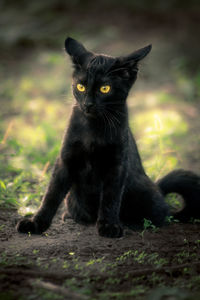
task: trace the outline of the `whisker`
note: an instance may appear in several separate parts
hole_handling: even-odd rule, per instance
[[[111,115],[113,119],[114,118],[119,125],[121,124],[120,120],[113,114],[115,113],[113,113],[108,110],[108,111],[110,115],[110,117]]]
[[[117,129],[115,121],[113,118],[113,115],[108,111],[106,111],[110,119],[111,123],[112,124],[116,135],[117,135]]]
[[[107,129],[105,117],[103,113],[103,111],[99,110],[99,112],[103,119],[104,127],[104,137],[106,134]]]
[[[107,115],[105,110],[104,109],[104,114],[108,122],[109,127],[110,131],[111,139],[112,141],[112,130],[110,122],[110,120]]]

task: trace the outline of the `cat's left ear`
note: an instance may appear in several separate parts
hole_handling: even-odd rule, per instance
[[[118,74],[122,77],[126,78],[127,79],[135,80],[137,75],[138,67],[138,62],[147,56],[148,54],[151,50],[152,46],[150,45],[149,45],[145,47],[137,50],[130,54],[129,55],[116,58],[116,60],[113,66],[111,67],[110,72],[113,73]]]
[[[123,57],[123,60],[126,62],[131,62],[136,63],[138,62],[148,55],[152,48],[152,45],[151,44],[143,48],[137,50],[130,54],[130,55]]]
[[[88,59],[92,57],[93,55],[93,53],[86,50],[86,48],[80,43],[74,39],[69,37],[65,40],[65,49],[72,59],[72,60],[76,67],[77,66],[82,67],[87,63]]]

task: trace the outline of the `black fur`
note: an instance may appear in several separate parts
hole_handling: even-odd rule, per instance
[[[141,161],[134,138],[128,124],[128,114],[126,101],[129,91],[136,79],[138,68],[138,62],[146,56],[151,50],[151,45],[141,49],[127,56],[118,58],[95,54],[86,50],[83,45],[68,37],[65,43],[67,53],[71,56],[74,68],[73,79],[73,93],[76,100],[69,125],[66,132],[60,154],[56,162],[50,183],[39,210],[32,219],[20,221],[17,226],[19,232],[41,233],[49,227],[58,207],[62,201],[66,197],[68,213],[76,222],[87,224],[96,223],[99,234],[108,237],[120,237],[123,233],[123,225],[133,226],[143,224],[144,218],[151,220],[156,226],[161,226],[165,221],[166,216],[170,215],[169,208],[164,199],[165,194],[171,192],[181,193],[186,201],[186,206],[181,213],[175,216],[187,221],[189,217],[200,217],[200,177],[190,172],[178,170],[167,175],[156,184],[151,181],[145,173]],[[106,95],[100,91],[100,87],[108,84],[111,88]],[[77,86],[78,82],[86,87],[84,92],[78,91]]]

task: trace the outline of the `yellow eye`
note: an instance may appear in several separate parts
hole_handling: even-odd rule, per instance
[[[104,85],[106,86],[101,86],[100,89],[101,92],[104,93],[108,93],[109,92],[111,87],[108,85]]]
[[[77,87],[78,91],[83,92],[85,92],[86,89],[84,85],[80,84],[77,84]]]

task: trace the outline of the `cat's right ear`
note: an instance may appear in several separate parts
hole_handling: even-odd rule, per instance
[[[68,37],[65,41],[65,49],[66,51],[70,56],[75,66],[84,67],[85,64],[87,64],[88,59],[92,57],[90,56],[93,56],[92,52],[87,51],[83,45],[74,39],[70,37]]]

